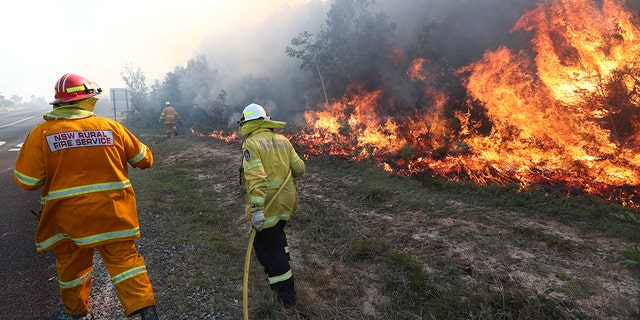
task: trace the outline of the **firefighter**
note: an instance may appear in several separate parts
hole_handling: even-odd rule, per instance
[[[182,119],[173,106],[172,108],[171,102],[167,101],[161,113],[159,121],[164,121],[166,132],[167,137],[171,137],[173,133],[176,137],[178,134],[177,129],[176,122],[182,123]]]
[[[61,297],[66,312],[74,318],[80,318],[88,314],[94,254],[94,250],[98,251],[110,275],[111,279],[127,317],[139,314],[143,320],[157,319],[154,295],[143,258],[137,251],[134,240],[140,237],[140,233],[134,191],[128,178],[128,165],[142,169],[152,167],[153,159],[151,150],[122,125],[112,120],[98,117],[92,112],[102,90],[96,83],[76,74],[65,74],[56,82],[52,111],[44,115],[44,121],[33,128],[26,138],[15,162],[14,179],[16,184],[27,191],[41,188],[41,208],[37,216],[36,247],[38,254],[53,250],[55,257]]]
[[[298,155],[287,138],[280,134],[274,133],[273,129],[285,127],[286,122],[272,121],[262,106],[253,103],[244,108],[242,117],[239,123],[242,136],[247,138],[242,143],[243,162],[241,170],[242,174],[241,178],[246,192],[246,218],[257,232],[254,241],[253,246],[259,263],[264,267],[271,288],[286,309],[292,307],[296,304],[294,279],[289,262],[289,249],[284,228],[297,206],[297,184],[295,180],[305,172],[305,165],[303,161]],[[283,185],[276,199],[272,198]],[[292,179],[287,179],[290,172]]]

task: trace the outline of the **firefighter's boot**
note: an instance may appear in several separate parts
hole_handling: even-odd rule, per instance
[[[141,320],[157,320],[159,319],[156,312],[155,306],[148,306],[138,311],[137,314],[139,314]]]

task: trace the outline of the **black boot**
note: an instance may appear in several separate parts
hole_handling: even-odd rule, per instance
[[[295,291],[294,278],[292,277],[285,281],[270,285],[271,289],[277,294],[278,300],[282,303],[285,308],[293,308],[296,304],[296,295]]]
[[[282,303],[285,309],[286,308],[291,308],[295,306],[296,304],[296,302],[295,295],[291,296],[291,295],[287,296],[281,297],[279,299]]]
[[[149,306],[142,309],[137,312],[140,316],[141,320],[157,320],[159,319],[156,312],[155,306]]]

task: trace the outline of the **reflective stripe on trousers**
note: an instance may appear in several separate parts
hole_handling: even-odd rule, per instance
[[[271,289],[276,292],[280,300],[284,301],[295,301],[294,277],[289,262],[289,250],[284,229],[286,225],[286,221],[280,221],[274,226],[257,232],[253,243],[257,259],[263,267],[268,277]]]

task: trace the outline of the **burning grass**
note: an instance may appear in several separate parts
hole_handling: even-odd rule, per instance
[[[252,319],[614,319],[627,319],[639,316],[637,301],[639,277],[620,262],[633,260],[632,248],[639,242],[640,226],[632,218],[638,219],[638,212],[585,194],[569,197],[565,194],[533,190],[521,190],[518,185],[509,186],[466,184],[426,175],[409,178],[392,175],[370,161],[355,163],[308,158],[306,175],[299,181],[300,207],[288,226],[293,265],[300,302],[295,315],[281,309],[270,293],[259,264],[253,259],[250,277],[249,305]],[[170,319],[199,318],[237,319],[241,317],[241,282],[248,227],[242,218],[242,194],[238,185],[238,146],[210,138],[185,135],[169,139],[159,136],[141,135],[153,150],[157,163],[150,171],[132,171],[132,177],[139,199],[143,237],[153,237],[142,248],[157,294],[159,312]]]
[[[511,30],[530,37],[530,47],[516,51],[504,46],[487,51],[476,61],[449,73],[422,56],[404,64],[409,85],[421,89],[413,105],[397,105],[402,99],[394,94],[391,85],[372,88],[366,83],[354,83],[347,88],[345,95],[328,104],[312,108],[304,113],[305,127],[291,138],[309,155],[338,157],[353,161],[374,160],[388,171],[401,175],[431,174],[439,177],[482,184],[497,183],[508,184],[517,183],[524,189],[543,187],[571,194],[582,193],[597,195],[633,208],[640,206],[640,126],[638,57],[639,17],[625,8],[624,1],[548,0],[522,15]],[[459,83],[463,90],[456,90],[451,82]]]

